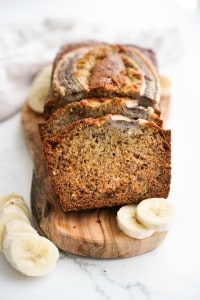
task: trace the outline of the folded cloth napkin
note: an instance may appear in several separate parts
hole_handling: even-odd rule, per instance
[[[99,25],[74,22],[70,22],[65,20],[51,18],[37,24],[23,24],[19,25],[7,24],[0,24],[0,91],[0,122],[11,116],[19,110],[27,98],[31,83],[36,73],[45,65],[52,62],[61,45],[68,43],[80,41],[95,40],[122,43],[131,43],[138,44],[142,46],[154,49],[157,54],[160,67],[171,64],[180,59],[181,50],[182,48],[178,30],[173,28],[162,31],[155,30],[135,31],[131,28],[128,28],[119,32]]]

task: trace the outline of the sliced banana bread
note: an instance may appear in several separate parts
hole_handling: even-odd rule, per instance
[[[160,89],[159,80],[156,69],[149,58],[142,51],[135,47],[118,45],[93,44],[88,46],[73,46],[66,48],[66,53],[63,52],[55,59],[50,90],[44,109],[44,113],[46,120],[57,109],[64,106],[65,104],[83,99],[107,97],[111,98],[118,97],[123,97],[138,98],[139,105],[157,107],[160,97]]]
[[[52,138],[46,138],[43,142],[43,150],[47,167],[50,175],[53,187],[57,195],[61,208],[65,211],[73,211],[94,208],[109,207],[131,203],[137,203],[146,198],[159,197],[167,197],[169,192],[170,184],[171,169],[170,162],[171,148],[170,144],[171,132],[161,128],[154,123],[142,119],[132,120],[126,117],[118,115],[108,115],[96,119],[90,118],[81,120],[68,125],[63,131]]]
[[[162,121],[154,111],[155,110],[151,107],[146,108],[138,105],[138,100],[136,100],[125,98],[114,98],[112,99],[106,98],[83,100],[79,102],[74,102],[66,105],[62,108],[57,109],[46,122],[39,124],[39,128],[40,134],[42,139],[49,137],[53,137],[64,129],[68,125],[79,120],[86,118],[98,118],[108,114],[118,114],[123,115],[132,119],[137,119],[139,118],[147,120],[154,121],[158,126],[162,126]]]

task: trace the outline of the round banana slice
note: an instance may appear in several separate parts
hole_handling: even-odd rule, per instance
[[[3,207],[11,205],[16,205],[22,209],[26,214],[29,218],[30,216],[30,214],[29,209],[25,202],[25,201],[22,196],[14,193],[12,193],[0,198],[0,211]]]
[[[9,205],[2,208],[1,207],[0,214],[0,250],[2,250],[3,236],[5,235],[3,235],[5,228],[6,224],[13,220],[14,219],[24,220],[26,222],[30,224],[29,219],[24,211],[19,207],[15,205]]]
[[[59,257],[59,253],[58,250],[54,244],[46,238],[35,234],[25,233],[14,233],[6,236],[3,245],[3,250],[6,258],[11,265],[17,270],[23,274],[29,276],[43,276],[47,274],[53,270]]]
[[[45,101],[48,94],[49,89],[50,85],[51,76],[53,65],[52,67],[52,64],[43,68],[38,74],[35,78],[35,79],[30,90],[29,95],[28,103],[31,109],[36,112],[41,113],[43,113]]]
[[[117,215],[117,222],[118,226],[124,233],[130,237],[138,239],[141,239],[146,238],[150,236],[154,233],[154,230],[150,229],[147,228],[138,222],[136,218],[136,205],[125,205],[118,210]]]
[[[173,218],[174,212],[173,206],[165,199],[163,198],[150,198],[152,199],[147,199],[140,202],[137,207],[136,212],[136,217],[140,223],[149,228],[153,229],[157,231],[164,231],[168,230],[171,224]]]
[[[25,233],[38,234],[36,230],[30,224],[23,220],[18,219],[14,219],[12,220],[6,224],[4,232],[4,238],[5,240],[5,236],[10,234],[17,233]]]

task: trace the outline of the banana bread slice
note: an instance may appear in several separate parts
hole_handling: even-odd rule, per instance
[[[118,45],[98,44],[75,48],[66,48],[66,52],[56,57],[53,70],[50,90],[47,99],[44,110],[44,115],[47,120],[56,109],[65,105],[65,104],[83,99],[109,97],[109,98],[120,97],[128,97],[139,100],[139,105],[157,107],[160,99],[160,86],[159,79],[156,68],[146,54],[148,52],[142,51],[135,47]]]
[[[156,125],[155,123],[140,119],[136,120],[132,120],[126,117],[118,115],[107,115],[97,119],[90,118],[77,121],[66,127],[63,131],[52,138],[46,138],[43,142],[43,150],[47,167],[50,175],[51,181],[61,207],[65,211],[72,211],[95,208],[109,207],[131,203],[138,203],[143,199],[155,197],[167,197],[169,192],[171,173],[171,148],[170,144],[171,134],[170,130],[165,130]]]
[[[83,100],[79,102],[74,102],[66,105],[62,108],[57,109],[46,122],[39,124],[39,129],[40,135],[42,139],[49,137],[53,137],[64,129],[68,125],[79,120],[86,118],[98,118],[108,114],[118,114],[123,115],[132,119],[137,119],[139,118],[154,121],[157,125],[162,127],[162,121],[154,111],[152,107],[145,108],[145,107],[138,106],[138,100],[131,99],[125,98],[116,98],[112,99],[106,98],[102,98],[98,99]]]

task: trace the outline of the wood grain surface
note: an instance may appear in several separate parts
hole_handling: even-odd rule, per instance
[[[45,167],[37,124],[43,121],[43,117],[35,113],[29,108],[26,102],[22,110],[22,124],[25,140],[33,161],[34,167],[31,194],[31,205],[34,223],[40,233],[48,237],[60,249],[66,252],[83,256],[98,258],[121,258],[134,256],[142,254],[152,250],[159,246],[165,237],[167,232],[156,232],[151,236],[141,240],[130,238],[121,232],[116,223],[116,213],[118,208],[110,208],[90,210],[76,212],[64,213],[60,208],[58,204],[49,179],[47,171]]]

